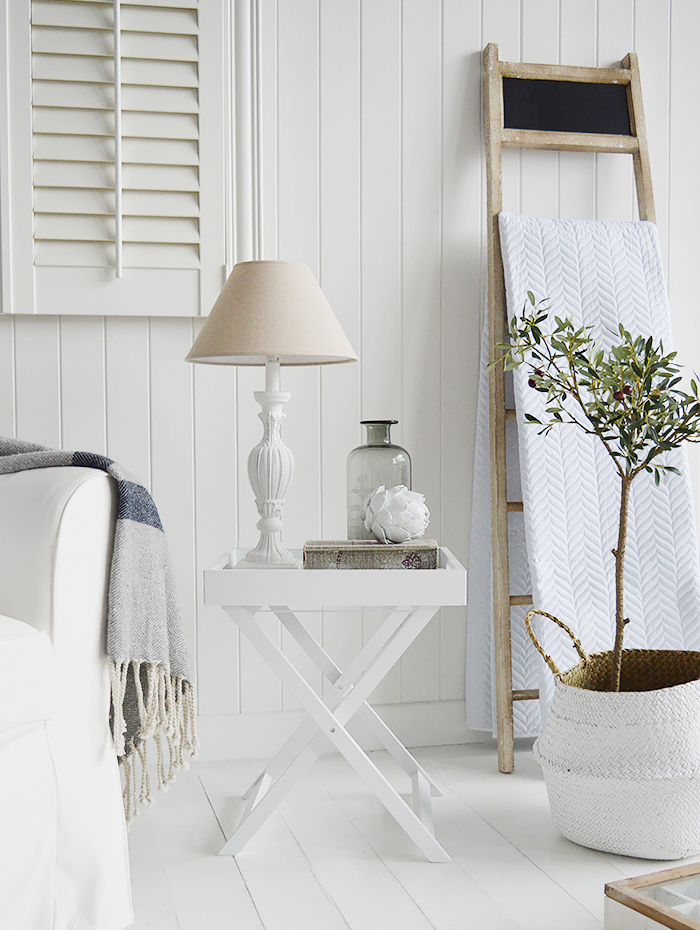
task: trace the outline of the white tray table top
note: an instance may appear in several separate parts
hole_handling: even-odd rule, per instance
[[[447,548],[439,548],[438,569],[409,570],[405,569],[314,570],[299,568],[232,568],[239,563],[248,550],[238,549],[223,557],[210,569],[204,571],[204,602],[209,605],[223,605],[283,604],[300,609],[314,609],[327,606],[346,607],[411,605],[416,606],[462,606],[466,604],[466,570]],[[292,550],[297,557],[301,558],[301,550]]]

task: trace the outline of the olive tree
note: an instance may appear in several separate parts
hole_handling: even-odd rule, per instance
[[[510,341],[501,346],[505,353],[489,365],[503,364],[507,371],[525,364],[529,370],[528,386],[546,396],[546,419],[525,413],[527,423],[542,427],[540,434],[546,434],[556,426],[574,425],[601,442],[613,460],[620,482],[620,507],[617,546],[612,551],[615,561],[615,634],[610,690],[619,692],[624,630],[629,620],[624,615],[624,566],[630,487],[635,478],[644,471],[653,474],[656,484],[668,473],[677,473],[677,469],[663,462],[663,454],[677,448],[685,441],[700,441],[700,400],[697,380],[691,379],[688,394],[681,386],[682,379],[675,352],[664,354],[663,342],[641,335],[633,336],[620,323],[618,340],[607,352],[595,342],[588,327],[575,325],[571,319],[555,316],[551,332],[545,333],[543,324],[549,319],[550,308],[528,291],[528,299],[520,318],[513,317],[509,325]]]

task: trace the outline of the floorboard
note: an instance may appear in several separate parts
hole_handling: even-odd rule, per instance
[[[133,893],[137,930],[364,930],[602,930],[605,883],[665,868],[668,864],[603,854],[574,845],[559,835],[551,820],[543,778],[527,744],[516,751],[516,773],[506,776],[497,773],[495,749],[490,743],[418,749],[414,754],[434,778],[444,795],[433,799],[436,835],[452,857],[451,863],[430,864],[358,776],[339,754],[322,755],[236,858],[216,855],[238,822],[243,806],[241,796],[263,767],[263,761],[198,763],[179,775],[173,786],[136,820],[130,834]],[[376,752],[372,758],[397,789],[408,797],[410,782],[386,752]]]

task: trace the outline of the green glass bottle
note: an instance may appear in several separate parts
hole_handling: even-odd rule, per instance
[[[369,420],[361,422],[367,429],[367,442],[351,451],[347,461],[347,525],[348,539],[374,539],[373,535],[364,527],[363,514],[364,506],[370,493],[381,485],[388,487],[403,485],[411,490],[411,461],[408,452],[401,447],[392,443],[390,435],[391,426],[397,424],[397,420]]]

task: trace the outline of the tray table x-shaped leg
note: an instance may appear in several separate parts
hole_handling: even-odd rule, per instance
[[[431,797],[442,794],[433,781],[366,701],[368,697],[435,614],[438,607],[395,608],[343,673],[289,608],[273,606],[272,610],[306,654],[332,684],[328,692],[321,698],[254,619],[259,608],[226,606],[225,610],[260,654],[295,696],[309,715],[243,796],[248,802],[238,827],[222,849],[219,855],[234,855],[238,853],[321,753],[329,738],[430,861],[447,862],[451,858],[435,838],[432,819]],[[356,714],[410,777],[413,785],[413,807],[409,806],[347,730],[346,725]]]

